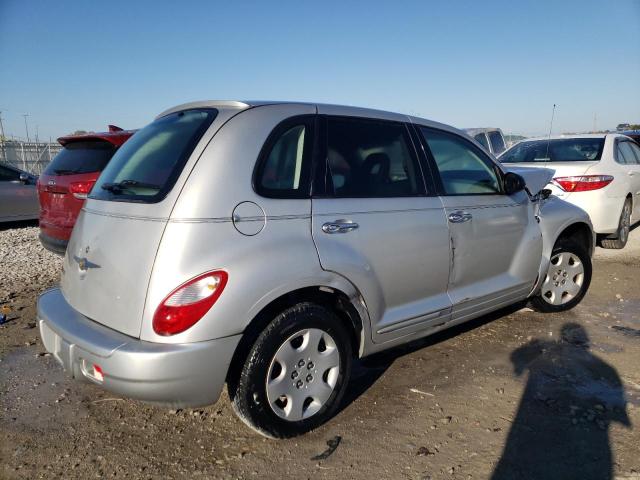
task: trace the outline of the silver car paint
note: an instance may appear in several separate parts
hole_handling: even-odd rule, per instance
[[[36,177],[29,174],[30,179],[28,183],[24,183],[18,180],[10,181],[0,180],[0,222],[10,221],[33,220],[38,218],[39,214],[39,207],[36,184]],[[7,169],[13,172],[18,176],[25,172],[9,165],[0,162],[0,168]]]
[[[55,345],[63,344],[72,327],[62,328],[59,317],[72,309],[78,325],[103,324],[119,335],[126,334],[129,353],[153,345],[187,345],[227,338],[237,339],[263,308],[285,294],[307,286],[341,291],[349,298],[362,320],[359,355],[363,356],[427,335],[522,299],[535,292],[535,279],[547,268],[552,247],[563,228],[577,221],[590,222],[583,212],[550,200],[544,207],[540,225],[536,219],[537,208],[523,192],[510,196],[487,196],[477,203],[470,197],[426,197],[402,199],[281,200],[259,197],[252,188],[251,177],[257,156],[271,130],[281,121],[294,116],[322,113],[394,120],[424,125],[464,135],[452,127],[405,115],[349,107],[295,103],[198,102],[173,108],[164,113],[201,106],[218,107],[219,114],[194,151],[169,195],[157,205],[88,200],[75,227],[65,259],[61,296],[57,290],[48,294],[57,300],[38,302],[42,335],[55,331]],[[192,328],[171,337],[158,336],[152,329],[153,312],[165,296],[177,286],[200,273],[223,268],[230,274],[227,287],[213,308]],[[349,214],[362,225],[355,235],[332,236],[321,233],[321,223]],[[223,382],[233,349],[219,351],[209,366],[215,382]],[[475,222],[452,230],[445,215],[456,210],[472,210]],[[151,371],[159,355],[134,359]],[[158,378],[151,401],[161,401],[163,384]],[[198,357],[184,354],[182,372]],[[75,338],[90,353],[92,338]],[[386,248],[388,241],[407,251],[396,252]],[[167,404],[174,400],[170,386],[166,386]],[[144,391],[137,391],[136,398],[145,398]],[[450,241],[457,250],[451,253]]]

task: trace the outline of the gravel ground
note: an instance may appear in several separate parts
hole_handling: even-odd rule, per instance
[[[114,396],[93,385],[69,381],[53,359],[45,354],[35,327],[35,302],[38,294],[58,281],[60,259],[39,247],[36,227],[17,225],[0,228],[0,307],[8,312],[9,321],[0,327],[0,478],[286,478],[317,479],[328,478],[475,479],[532,478],[569,479],[640,478],[640,288],[640,228],[632,233],[630,244],[621,252],[596,250],[592,287],[580,307],[560,315],[541,315],[525,309],[502,311],[404,347],[357,362],[343,410],[326,425],[301,438],[281,441],[268,440],[250,431],[233,414],[226,395],[215,405],[203,409],[171,411]]]

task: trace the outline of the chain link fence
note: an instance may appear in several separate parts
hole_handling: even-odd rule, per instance
[[[13,140],[0,141],[0,161],[36,175],[41,175],[45,168],[62,148],[60,144],[56,143],[40,142],[24,142]]]

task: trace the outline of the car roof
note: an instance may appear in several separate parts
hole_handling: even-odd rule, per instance
[[[107,141],[115,146],[119,146],[126,142],[137,130],[124,130],[109,124],[109,131],[105,132],[90,132],[82,134],[63,136],[58,138],[57,141],[63,146],[73,143],[83,141]]]
[[[589,138],[596,138],[603,139],[609,136],[622,136],[618,134],[603,134],[580,134],[560,135],[548,137],[548,136],[535,137],[523,139],[522,142],[535,141],[560,140],[566,139]]]
[[[260,106],[284,104],[293,105],[304,105],[317,107],[321,110],[330,111],[332,115],[342,115],[407,122],[448,130],[460,134],[465,134],[460,130],[451,126],[423,118],[395,112],[381,110],[354,106],[312,102],[290,101],[248,100],[243,101],[231,100],[207,100],[203,101],[190,102],[172,107],[159,114],[156,118],[160,118],[169,114],[189,109],[204,108],[215,108],[235,110],[244,110]]]

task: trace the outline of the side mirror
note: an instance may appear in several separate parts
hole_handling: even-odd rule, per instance
[[[506,195],[511,195],[521,191],[525,189],[526,183],[523,177],[515,173],[511,172],[507,172],[504,177],[504,187]]]
[[[24,173],[20,173],[19,179],[20,183],[25,184],[25,185],[30,183],[31,178],[28,174],[23,172]]]

